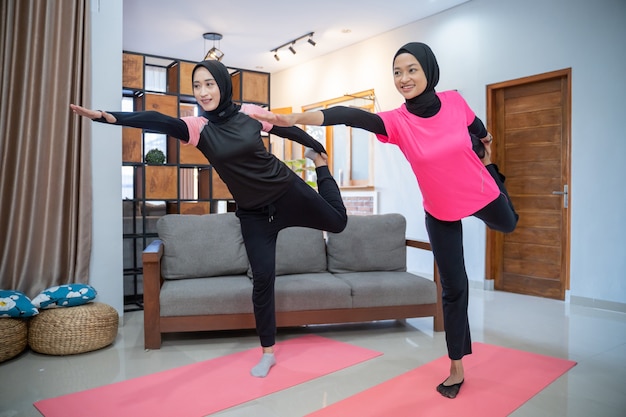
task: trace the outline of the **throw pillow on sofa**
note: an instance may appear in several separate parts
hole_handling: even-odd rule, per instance
[[[233,212],[216,214],[193,215],[168,214],[157,220],[157,230],[159,239],[163,241],[164,249],[162,260],[162,276],[167,279],[176,279],[208,277],[227,275],[245,274],[248,268],[248,260],[242,238],[239,220]],[[196,256],[200,252],[206,256]]]
[[[355,215],[349,216],[346,228],[340,233],[328,233],[327,248],[329,273],[338,273],[384,271],[406,271],[406,219],[401,214],[391,213],[378,215]]]
[[[325,239],[322,231],[310,228],[302,227],[289,227],[279,232],[276,244],[276,261],[275,270],[276,276],[309,273],[315,273],[326,272],[327,267]],[[252,272],[249,267],[247,275],[252,278]]]
[[[0,290],[0,317],[14,317],[12,318],[31,317],[36,315],[39,313],[36,307],[32,303],[32,302],[24,293],[13,290]]]
[[[88,303],[96,297],[97,292],[91,285],[75,283],[51,287],[45,290],[32,300],[33,305],[39,308],[64,307],[69,307],[76,306]]]

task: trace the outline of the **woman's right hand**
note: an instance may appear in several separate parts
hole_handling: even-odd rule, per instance
[[[116,123],[116,118],[112,115],[104,111],[98,110],[93,110],[82,107],[74,104],[70,104],[70,109],[77,115],[89,118],[93,121],[102,117],[109,123]]]
[[[261,113],[251,114],[249,116],[257,120],[267,122],[275,126],[287,127],[294,126],[297,122],[297,114],[277,114],[269,111]]]
[[[307,125],[319,126],[323,125],[324,119],[324,114],[318,110],[316,111],[310,111],[302,113],[278,114],[270,112],[257,114],[250,114],[251,117],[261,121],[264,121],[276,126],[287,127],[293,126],[298,124]]]

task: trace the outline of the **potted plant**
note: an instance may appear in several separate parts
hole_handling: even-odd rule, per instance
[[[155,148],[150,150],[145,154],[144,160],[146,164],[155,165],[161,165],[165,163],[165,154],[159,149]]]
[[[316,181],[311,181],[306,179],[307,177],[306,172],[316,171],[314,166],[307,166],[306,159],[303,158],[301,159],[285,160],[284,163],[297,174],[303,178],[307,184],[314,188],[318,187]]]

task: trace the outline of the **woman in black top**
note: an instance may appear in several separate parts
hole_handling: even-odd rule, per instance
[[[139,112],[109,112],[88,109],[75,105],[69,105],[75,113],[95,121],[158,131],[195,146],[202,152],[226,184],[237,204],[236,214],[240,221],[242,234],[253,276],[253,301],[257,332],[259,336],[263,353],[261,360],[251,371],[252,376],[265,377],[276,362],[274,355],[276,327],[274,290],[276,241],[279,230],[294,226],[308,227],[338,233],[346,227],[347,215],[338,187],[327,166],[327,154],[321,144],[297,127],[279,127],[253,119],[247,115],[268,112],[257,106],[246,104],[240,106],[232,102],[232,82],[227,68],[218,61],[203,61],[194,68],[192,75],[194,96],[204,111],[203,116],[175,118],[153,111]],[[298,142],[309,148],[305,155],[315,162],[319,194],[265,148],[260,134],[261,130]]]

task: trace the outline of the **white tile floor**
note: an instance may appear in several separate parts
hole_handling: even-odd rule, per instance
[[[563,302],[494,291],[471,289],[470,316],[473,340],[578,361],[575,367],[513,413],[513,417],[626,417],[626,314],[570,305]],[[143,346],[142,312],[125,313],[124,323],[113,346],[94,352],[64,357],[46,356],[27,351],[15,358],[0,365],[0,417],[42,417],[32,404],[36,401],[144,375],[254,347],[259,343],[253,332],[228,332],[167,335],[160,350],[144,351]],[[403,323],[391,321],[346,325],[324,326],[279,330],[279,340],[312,333],[383,352],[383,356],[312,381],[215,414],[220,417],[300,417],[445,355],[444,334],[432,332],[432,319],[411,319]]]

